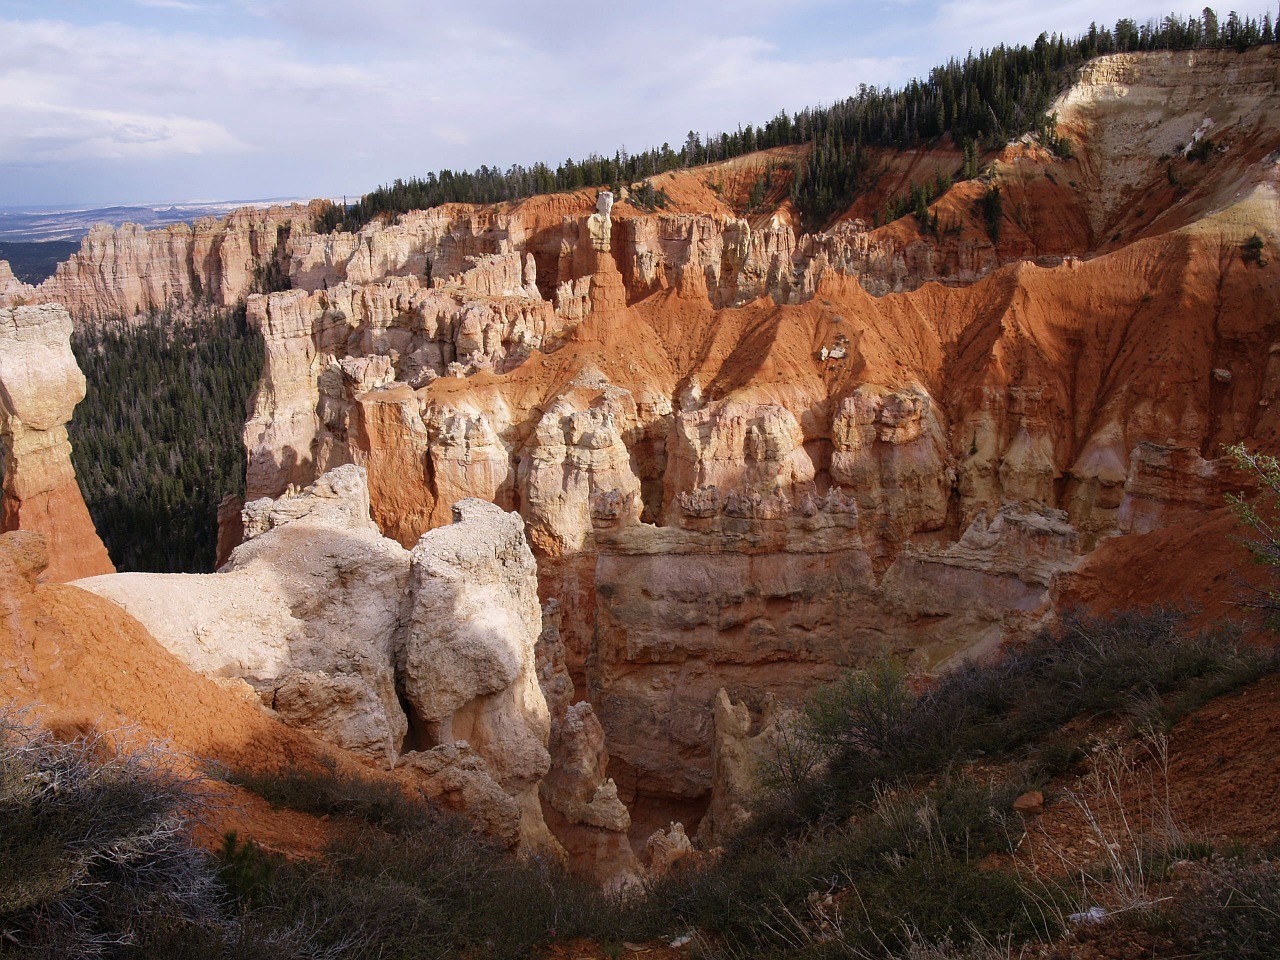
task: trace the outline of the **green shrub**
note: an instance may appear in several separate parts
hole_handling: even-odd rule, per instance
[[[169,757],[156,750],[122,754],[97,737],[63,743],[0,714],[0,955],[27,958],[119,958],[131,960],[287,960],[322,957],[365,958],[463,957],[522,958],[558,936],[617,936],[622,905],[547,863],[517,860],[506,849],[475,832],[470,822],[404,796],[392,785],[316,772],[244,779],[281,805],[348,818],[321,859],[285,861],[229,834],[216,858],[195,848],[187,826],[194,806],[190,782],[174,775]]]
[[[999,243],[1003,214],[1003,204],[999,184],[991,184],[979,198],[978,207],[990,238],[993,243]]]
[[[641,936],[650,927],[623,924],[621,903],[568,874],[557,864],[519,860],[498,843],[477,833],[471,821],[406,794],[396,784],[325,770],[287,768],[276,775],[236,771],[223,775],[277,806],[343,820],[323,855],[313,862],[274,860],[229,838],[222,855],[222,878],[238,900],[249,908],[257,939],[272,938],[347,958],[432,957],[472,956],[522,958],[558,937],[592,936],[603,940],[619,936],[620,929]]]
[[[1045,739],[1031,747],[1024,768],[1024,778],[1028,785],[1039,786],[1066,772],[1087,756],[1087,744],[1084,738],[1065,733],[1050,735]]]
[[[1072,763],[1081,745],[1063,739],[1062,728],[1074,719],[1123,714],[1142,724],[1167,727],[1205,702],[1280,668],[1280,654],[1240,644],[1238,633],[1227,627],[1195,632],[1187,628],[1185,614],[1174,610],[1154,609],[1098,618],[1068,612],[1057,625],[993,660],[964,664],[915,693],[902,666],[884,659],[814,695],[808,703],[803,732],[829,759],[806,780],[790,789],[783,804],[794,822],[847,815],[877,784],[939,773],[952,765],[980,758],[1026,758],[1029,779],[1040,780]],[[778,825],[778,810],[766,811],[762,822],[772,829]]]
[[[1209,137],[1202,137],[1189,148],[1186,154],[1189,160],[1196,162],[1206,162],[1213,156],[1216,151],[1216,145]]]
[[[1169,724],[1207,700],[1278,668],[1277,654],[1243,646],[1232,629],[1191,631],[1179,612],[1157,609],[1099,618],[1073,614],[991,661],[969,663],[925,686],[911,680],[902,665],[886,658],[814,695],[793,734],[825,756],[824,763],[788,763],[788,775],[772,770],[774,792],[761,802],[755,819],[715,865],[698,874],[668,879],[650,894],[693,928],[707,931],[711,957],[808,957],[945,956],[1050,937],[1073,897],[1062,889],[1030,880],[1001,866],[1023,828],[1010,812],[1013,797],[1030,783],[1043,783],[1084,758],[1085,737],[1071,726],[1107,716],[1127,718],[1136,730]],[[1006,783],[981,784],[955,771],[974,760],[1006,764]],[[1163,872],[1172,856],[1186,858],[1191,847],[1160,850]],[[815,917],[813,897],[833,893],[832,905]]]
[[[250,916],[261,925],[257,937],[296,938],[302,930],[311,949],[354,960],[381,958],[451,957],[524,958],[556,939],[588,934],[602,939],[617,936],[620,925],[611,919],[619,903],[560,870],[558,864],[518,860],[501,846],[473,832],[465,821],[424,808],[416,824],[394,833],[358,823],[339,833],[320,859],[313,861],[280,861],[274,865],[271,880]]]
[[[261,772],[245,770],[222,771],[220,775],[229,782],[249,790],[277,808],[285,808],[317,816],[340,817],[360,821],[396,834],[414,828],[422,818],[439,814],[422,800],[414,801],[396,782],[336,773],[333,769],[305,769],[291,766],[277,772]]]
[[[239,903],[250,906],[260,904],[264,899],[275,877],[278,861],[264,851],[253,841],[241,842],[235,831],[226,834],[218,857],[220,878],[228,893]]]
[[[626,199],[628,203],[647,212],[653,212],[660,209],[664,209],[671,203],[670,198],[665,189],[660,187],[655,189],[652,183],[647,180],[631,187]]]
[[[1173,925],[1183,943],[1204,960],[1271,960],[1280,955],[1280,863],[1273,861],[1249,862],[1242,860],[1227,860],[1202,867],[1177,899],[1173,915]]]
[[[1069,138],[1058,132],[1058,116],[1056,112],[1045,115],[1037,130],[1041,142],[1057,159],[1065,161],[1074,158],[1074,149]]]
[[[949,939],[959,946],[1013,934],[1022,939],[1048,936],[1053,903],[1066,902],[1062,891],[1034,884],[989,862],[991,855],[1009,855],[1022,828],[1009,811],[1015,790],[962,777],[944,777],[930,790],[882,786],[851,822],[816,827],[789,837],[755,835],[731,846],[719,860],[702,871],[679,873],[656,884],[648,896],[649,909],[660,903],[667,914],[704,933],[710,957],[887,956],[921,938],[931,941]]]
[[[810,734],[821,745],[832,750],[850,750],[889,762],[896,760],[907,745],[906,728],[917,699],[907,684],[908,676],[904,666],[888,658],[880,658],[866,671],[849,673],[837,684],[818,691],[809,699],[807,717]]]
[[[1147,909],[1117,914],[1108,923],[1106,940],[1124,941],[1135,933],[1153,935],[1163,948],[1162,956],[1194,958],[1198,960],[1270,960],[1280,955],[1280,862],[1255,850],[1222,855],[1197,847],[1181,858],[1180,869],[1172,878],[1160,901]]]
[[[1228,495],[1225,499],[1247,534],[1240,541],[1253,562],[1272,569],[1273,584],[1270,588],[1248,588],[1240,601],[1242,606],[1259,612],[1273,630],[1280,630],[1280,460],[1274,456],[1248,450],[1242,443],[1227,448],[1226,452],[1234,461],[1237,468],[1260,493],[1253,498],[1242,492]]]
[[[1262,254],[1265,248],[1264,240],[1255,232],[1251,237],[1242,244],[1242,257],[1246,263],[1251,263],[1259,265],[1264,265]]]

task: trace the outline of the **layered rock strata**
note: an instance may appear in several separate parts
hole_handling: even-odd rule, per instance
[[[62,581],[115,571],[89,515],[75,477],[66,424],[71,420],[75,406],[86,397],[86,381],[70,348],[71,320],[66,310],[55,303],[39,306],[0,309],[0,432],[3,442],[3,503],[0,509],[0,531],[24,530],[40,534],[46,540],[50,560],[44,575],[49,580]]]
[[[80,251],[58,267],[53,277],[36,286],[8,282],[0,269],[0,304],[56,301],[65,304],[78,322],[124,318],[199,301],[222,307],[232,307],[265,282],[269,267],[284,255],[291,234],[308,231],[322,207],[314,204],[265,209],[243,208],[222,219],[203,218],[191,224],[176,224],[152,231],[130,223],[114,229],[102,224],[94,226],[83,240]]]
[[[317,473],[370,454],[367,444],[352,444],[351,437],[367,433],[364,398],[372,393],[380,399],[393,397],[397,389],[421,387],[438,378],[485,370],[502,371],[517,366],[562,326],[548,303],[520,288],[512,296],[484,297],[459,284],[427,289],[417,278],[394,278],[362,286],[344,284],[311,294],[296,291],[248,300],[248,319],[263,335],[266,345],[265,372],[245,433],[250,452],[247,482],[249,498],[278,494],[281,482],[309,482]],[[461,427],[445,419],[425,423],[416,408],[402,414],[427,433],[446,434]]]
[[[945,547],[903,549],[882,576],[875,575],[873,557],[859,534],[857,505],[834,488],[827,497],[793,509],[782,498],[772,503],[741,498],[711,513],[703,506],[683,525],[659,527],[636,523],[597,531],[595,638],[588,667],[592,696],[609,736],[613,777],[641,820],[663,800],[694,807],[709,796],[714,782],[717,695],[724,688],[759,711],[768,697],[795,703],[817,686],[886,652],[914,658],[930,668],[992,646],[1047,609],[1053,577],[1078,563],[1078,537],[1062,512],[1007,504],[993,519],[981,513],[957,542]]]
[[[267,363],[247,432],[250,497],[275,497],[347,463],[367,470],[372,521],[408,555],[424,532],[451,524],[453,504],[474,497],[524,517],[543,599],[556,598],[563,624],[536,662],[549,698],[549,743],[565,770],[542,781],[545,815],[584,831],[575,842],[588,858],[618,841],[622,820],[605,787],[611,778],[638,847],[659,826],[658,853],[683,847],[673,816],[692,830],[710,805],[709,839],[733,828],[734,802],[715,795],[730,749],[714,722],[719,695],[758,714],[770,697],[787,702],[886,648],[933,669],[984,650],[1052,615],[1056,581],[1111,537],[1144,536],[1210,511],[1233,479],[1219,458],[1223,443],[1280,444],[1280,291],[1275,243],[1280,232],[1277,49],[1105,57],[1087,66],[1056,106],[1075,156],[1062,160],[1028,137],[995,155],[979,179],[954,185],[931,208],[944,228],[928,234],[911,218],[870,228],[870,194],[824,233],[798,237],[785,210],[749,219],[685,208],[654,215],[583,192],[486,209],[449,206],[322,238],[295,228],[274,255],[297,289],[248,299],[249,315],[266,340]],[[428,763],[444,797],[480,796],[494,760],[456,748]],[[454,719],[423,713],[397,743],[390,706],[386,733],[360,736],[404,751],[417,730],[445,730]],[[886,156],[882,197],[909,188],[919,156]],[[1217,148],[1210,163],[1191,162],[1179,148],[1210,128]],[[1000,223],[986,223],[978,201],[994,185],[1002,192]],[[959,159],[939,148],[929,172],[948,173]],[[1264,252],[1246,261],[1243,246],[1257,233]],[[399,554],[393,566],[412,582],[414,562]]]

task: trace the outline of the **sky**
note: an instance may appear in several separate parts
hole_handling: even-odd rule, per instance
[[[951,57],[1000,42],[1032,42],[1040,31],[1078,33],[1090,24],[1199,11],[1205,0],[1062,0],[1054,4],[988,0],[655,0],[622,4],[573,0],[0,0],[0,207],[356,195],[392,179],[440,169],[548,161],[681,142],[689,130],[711,133],[848,96],[860,84],[897,85]]]

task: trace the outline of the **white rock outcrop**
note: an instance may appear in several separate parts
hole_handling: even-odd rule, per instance
[[[464,501],[455,508],[455,524],[426,533],[412,552],[382,535],[370,518],[365,469],[350,465],[333,469],[304,490],[248,504],[244,510],[245,540],[220,572],[206,575],[118,574],[81,580],[77,585],[114,601],[136,617],[167,648],[201,673],[245,679],[281,718],[386,767],[399,766],[442,804],[467,812],[489,833],[531,849],[559,850],[542,819],[537,787],[549,770],[549,714],[535,671],[535,648],[541,628],[535,565],[519,517],[484,501]]]
[[[411,599],[397,657],[399,684],[416,726],[431,743],[466,742],[486,763],[488,772],[520,805],[523,834],[530,837],[546,830],[539,806],[538,785],[549,769],[550,716],[536,673],[535,649],[542,626],[535,565],[520,517],[485,501],[469,499],[454,505],[454,524],[425,533],[412,552]]]
[[[394,667],[402,598],[411,576],[409,551],[382,536],[369,518],[367,485],[362,469],[349,465],[329,472],[303,491],[248,504],[244,511],[247,538],[219,573],[207,575],[124,573],[82,581],[78,585],[116,602],[140,620],[157,640],[195,669],[216,676],[244,678],[284,720],[388,766],[396,760],[408,725],[397,700]]]
[[[767,698],[759,721],[753,725],[751,713],[746,704],[732,700],[722,687],[717,694],[714,710],[715,740],[712,753],[712,789],[708,809],[698,827],[697,838],[701,847],[706,850],[723,844],[748,823],[751,817],[751,801],[760,795],[769,766],[784,757],[794,762],[800,761],[806,749],[798,729],[799,717],[794,709],[784,707],[771,697]]]

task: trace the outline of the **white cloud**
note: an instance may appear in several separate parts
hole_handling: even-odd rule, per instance
[[[207,12],[209,8],[206,5],[188,0],[132,0],[136,5],[146,8],[172,10],[186,12]]]
[[[85,160],[123,160],[158,159],[213,153],[241,152],[247,147],[227,130],[214,122],[183,116],[163,116],[123,111],[75,108],[36,101],[0,104],[0,126],[10,132],[0,140],[0,163],[23,165]]]
[[[831,12],[849,13],[834,0],[651,1],[643,16],[621,16],[577,0],[498,0],[485,4],[428,4],[410,0],[224,0],[217,4],[180,0],[133,0],[134,13],[117,24],[0,18],[0,164],[25,166],[24,190],[47,182],[48,197],[7,195],[0,168],[0,203],[53,200],[69,179],[83,187],[82,163],[96,161],[92,186],[107,199],[124,199],[162,183],[179,195],[279,195],[367,189],[384,180],[441,168],[547,160],[681,141],[689,128],[709,134],[850,94],[860,83],[893,84],[932,66],[910,51],[857,51],[854,45],[802,47]],[[218,8],[218,16],[176,22],[201,25],[203,32],[158,27],[172,18],[137,11],[143,6]],[[997,3],[1001,0],[952,0],[958,17],[964,4]],[[884,19],[882,2],[867,13]]]
[[[185,33],[162,34],[119,26],[78,27],[53,21],[0,21],[0,160],[33,163],[87,158],[114,159],[230,153],[269,146],[274,128],[270,121],[273,102],[313,100],[320,109],[353,83],[375,93],[379,84],[353,68],[334,69],[293,60],[279,43],[248,39],[212,39]]]

